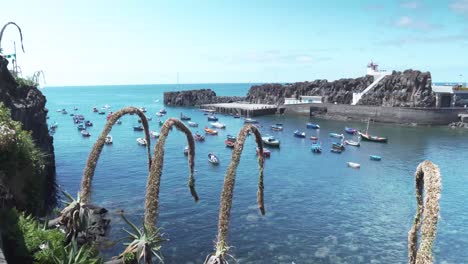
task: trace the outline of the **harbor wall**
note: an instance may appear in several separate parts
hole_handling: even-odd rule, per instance
[[[292,107],[287,106],[284,113],[291,113],[308,114],[315,117],[327,119],[342,120],[357,120],[361,121],[369,119],[379,122],[405,124],[430,125],[447,125],[453,122],[458,122],[460,113],[468,113],[468,110],[463,108],[429,108],[407,107],[391,107],[371,106],[336,104],[305,104],[301,105],[296,105]]]

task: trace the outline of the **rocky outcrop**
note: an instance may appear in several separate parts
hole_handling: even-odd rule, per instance
[[[284,98],[295,98],[299,99],[301,95],[322,96],[325,103],[351,104],[354,93],[362,92],[367,87],[375,80],[371,75],[354,79],[341,79],[331,82],[324,80],[317,80],[310,82],[301,82],[290,84],[267,84],[252,86],[248,92],[246,100],[252,103],[275,104],[284,104]],[[377,86],[363,96],[358,104],[365,105],[396,106],[405,106],[430,107],[435,106],[435,98],[431,88],[431,76],[429,72],[423,73],[419,71],[407,70],[403,72],[394,72],[379,82]]]
[[[210,89],[202,89],[198,90],[193,90],[170,92],[164,92],[164,104],[168,105],[177,106],[196,106],[205,104],[220,103],[228,103],[245,100],[245,97],[233,96],[217,96],[215,92]]]
[[[8,61],[0,55],[0,100],[11,112],[11,118],[22,123],[24,130],[31,131],[32,136],[36,144],[45,155],[46,166],[45,170],[47,182],[44,186],[48,189],[44,192],[49,196],[44,198],[49,206],[54,206],[56,199],[55,172],[55,160],[53,143],[53,139],[49,134],[46,118],[48,110],[45,108],[46,100],[45,96],[35,87],[31,86],[19,85],[11,74],[7,67]]]

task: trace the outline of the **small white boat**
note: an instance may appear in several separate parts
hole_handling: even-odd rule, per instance
[[[159,138],[160,134],[158,132],[154,131],[150,131],[150,137],[153,138]]]
[[[122,123],[123,122],[119,119],[117,122],[118,125],[121,125]]]
[[[164,113],[157,112],[156,115],[157,116],[161,117],[165,115]]]
[[[198,123],[192,121],[188,121],[188,125],[191,127],[198,127]]]
[[[254,119],[250,118],[245,118],[244,121],[245,125],[246,124],[252,123],[250,124],[254,123],[258,123],[258,121]]]
[[[110,108],[110,105],[107,104],[105,105],[100,109],[106,109]]]
[[[358,163],[351,162],[347,162],[348,167],[349,167],[353,168],[358,169],[360,168],[360,164]]]
[[[147,113],[147,109],[145,107],[141,107],[140,109],[139,107],[139,110],[145,113],[146,111]]]
[[[359,147],[360,146],[360,142],[358,141],[349,140],[345,140],[344,143],[345,144],[352,146],[354,146]]]
[[[222,123],[218,122],[215,122],[211,123],[211,126],[216,128],[223,129],[221,128],[226,128],[226,125]]]
[[[155,99],[154,102],[157,102],[155,103],[159,102],[159,99]]]
[[[208,161],[213,164],[216,165],[220,164],[219,163],[219,158],[215,155],[213,153],[209,153],[208,156]]]
[[[105,139],[105,144],[109,145],[112,144],[113,144],[113,137],[111,135],[107,135]]]
[[[146,146],[147,144],[147,143],[146,139],[142,138],[137,138],[136,140],[138,144],[142,146]]]
[[[185,146],[184,149],[184,155],[188,155],[189,151],[189,147],[187,146]]]

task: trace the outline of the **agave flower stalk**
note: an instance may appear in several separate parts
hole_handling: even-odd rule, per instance
[[[408,234],[408,255],[410,264],[428,264],[433,263],[432,252],[433,243],[436,236],[438,218],[439,214],[439,202],[441,190],[441,175],[438,167],[429,161],[424,161],[418,165],[415,175],[417,209],[413,224]],[[421,241],[418,249],[418,232],[421,228]]]
[[[194,166],[195,147],[193,135],[188,127],[184,123],[177,119],[173,118],[169,118],[163,125],[161,129],[159,139],[154,150],[154,156],[148,178],[146,190],[144,224],[149,231],[154,231],[157,223],[159,200],[160,184],[163,167],[164,151],[164,146],[169,132],[174,126],[186,135],[189,149],[188,150],[189,178],[188,184],[191,194],[196,202],[199,199],[195,189]]]
[[[148,168],[152,167],[151,166],[150,137],[149,132],[149,128],[147,119],[145,115],[142,111],[135,107],[126,107],[114,113],[113,113],[107,122],[101,134],[98,139],[94,145],[92,150],[88,157],[85,169],[83,175],[81,185],[81,191],[80,196],[83,203],[89,203],[91,196],[91,185],[94,175],[98,160],[102,151],[107,136],[118,119],[127,114],[136,114],[141,118],[144,131],[145,137],[147,144]]]
[[[215,264],[220,264],[227,263],[226,258],[228,254],[227,238],[228,234],[230,218],[230,212],[232,205],[236,171],[238,166],[245,141],[249,131],[253,131],[258,149],[259,179],[258,183],[257,200],[258,206],[261,213],[263,216],[265,212],[263,192],[264,190],[263,178],[264,162],[262,138],[260,133],[256,127],[250,124],[243,127],[239,134],[233,151],[231,160],[225,176],[221,199],[218,224],[218,233],[217,237],[216,250],[215,254],[209,255],[204,263]]]
[[[12,25],[16,26],[19,32],[20,36],[21,43],[21,47],[24,53],[23,38],[21,29],[16,23],[12,22],[7,22],[2,28],[0,32],[0,51],[2,50],[1,47],[2,40],[5,29],[10,25]]]

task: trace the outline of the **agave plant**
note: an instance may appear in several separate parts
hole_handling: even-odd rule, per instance
[[[71,195],[64,191],[62,191],[63,195],[70,201],[64,201],[66,206],[60,213],[59,224],[65,227],[66,235],[66,241],[69,242],[76,239],[79,233],[86,230],[86,219],[89,218],[89,212],[81,201],[79,194],[76,200]]]
[[[229,262],[227,260],[229,248],[227,245],[227,239],[229,227],[230,216],[230,212],[232,205],[236,171],[239,163],[245,140],[249,132],[252,131],[255,136],[256,143],[259,150],[258,153],[263,153],[263,148],[261,134],[255,126],[249,124],[244,126],[240,132],[232,153],[232,157],[224,179],[224,183],[222,192],[218,223],[218,232],[215,253],[209,255],[205,261],[205,264],[224,264]],[[265,212],[263,193],[264,188],[263,181],[263,171],[264,159],[263,155],[259,154],[258,156],[259,172],[259,176],[257,196],[257,201],[259,209],[263,216]]]
[[[62,257],[53,256],[53,264],[101,264],[102,260],[99,258],[93,258],[88,255],[88,252],[86,252],[85,247],[78,247],[78,242],[77,244],[76,240],[72,240],[68,245],[63,248]]]
[[[24,53],[23,38],[21,29],[16,23],[12,22],[7,22],[2,28],[0,32],[0,53],[2,49],[1,46],[3,35],[3,34],[5,30],[9,25],[13,25],[16,26],[19,32],[21,41],[21,47]]]
[[[37,85],[39,85],[40,78],[42,75],[42,77],[44,84],[46,83],[45,76],[44,72],[41,70],[34,72],[33,76],[32,77],[32,81]]]
[[[441,175],[438,167],[429,161],[424,161],[418,165],[415,175],[417,209],[413,224],[408,234],[408,255],[410,264],[428,264],[433,263],[432,252],[433,243],[436,235],[438,218],[439,216],[439,203],[441,188]],[[421,241],[418,249],[418,233],[421,229]]]

